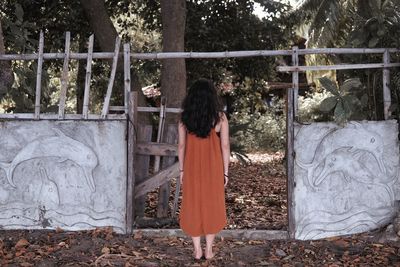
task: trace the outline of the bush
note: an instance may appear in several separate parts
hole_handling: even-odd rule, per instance
[[[321,92],[311,92],[304,96],[299,96],[298,101],[298,108],[299,106],[298,112],[299,122],[307,122],[328,121],[332,121],[333,119],[331,115],[324,113],[320,112],[320,105],[323,100],[333,95],[329,92],[325,90]]]
[[[283,102],[280,101],[273,107],[268,108],[266,112],[249,114],[236,112],[230,116],[231,147],[233,152],[240,152],[242,153],[258,151],[275,151],[284,149],[286,140],[286,128],[285,115],[282,111],[282,106]]]

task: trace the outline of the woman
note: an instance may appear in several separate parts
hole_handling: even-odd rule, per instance
[[[228,120],[222,110],[215,87],[211,81],[204,79],[200,79],[193,84],[183,102],[183,110],[179,124],[179,147],[178,151],[180,172],[180,181],[183,186],[183,195],[180,216],[180,226],[185,233],[193,238],[195,260],[203,257],[200,241],[200,236],[205,236],[206,244],[204,255],[206,259],[211,259],[214,255],[212,250],[215,234],[222,230],[226,224],[225,195],[224,188],[228,182],[228,171],[230,155]]]

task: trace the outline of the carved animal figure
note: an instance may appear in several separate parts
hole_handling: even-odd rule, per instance
[[[321,171],[312,182],[312,186],[317,186],[321,184],[328,176],[335,172],[341,172],[346,180],[348,182],[350,177],[359,182],[364,183],[373,183],[374,175],[360,162],[353,157],[352,152],[352,148],[348,147],[344,147],[336,150],[331,153],[325,157],[324,162],[324,166]]]
[[[95,192],[95,185],[92,171],[98,165],[98,160],[96,155],[91,148],[82,143],[67,136],[61,131],[57,129],[52,129],[56,132],[56,136],[42,136],[29,143],[22,149],[19,152],[10,163],[4,162],[0,162],[0,167],[6,171],[7,180],[11,186],[16,187],[16,186],[13,180],[13,174],[16,167],[23,162],[38,158],[42,159],[45,158],[57,158],[60,162],[68,160],[72,161],[82,168],[86,181],[91,190]]]
[[[390,203],[394,196],[392,191],[388,185],[374,181],[376,177],[363,163],[358,160],[353,156],[352,149],[348,147],[344,147],[336,150],[329,154],[325,159],[324,165],[321,171],[314,180],[312,185],[315,187],[319,186],[321,183],[333,173],[338,172],[342,173],[346,181],[352,179],[360,183],[365,184],[373,185],[374,190],[375,190],[372,194],[364,191],[360,193],[362,196],[365,192],[367,194],[367,198],[371,200],[375,197],[382,200],[380,201],[373,201],[377,204],[384,202],[388,202]]]
[[[312,161],[309,163],[302,162],[296,159],[296,164],[307,171],[307,179],[309,184],[313,187],[314,183],[314,172],[318,165],[326,159],[326,157],[336,150],[342,147],[350,147],[352,152],[360,150],[364,150],[372,154],[375,158],[381,172],[386,174],[386,169],[383,160],[383,141],[381,136],[377,133],[366,129],[358,122],[349,122],[347,127],[333,130],[326,134],[319,143],[315,151]]]

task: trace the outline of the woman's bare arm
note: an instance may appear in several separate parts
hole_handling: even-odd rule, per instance
[[[184,163],[185,150],[186,140],[186,129],[182,122],[179,122],[178,127],[178,154],[179,164],[180,176],[180,180],[181,184],[183,183],[183,179]]]
[[[225,114],[221,117],[221,123],[220,138],[222,154],[224,171],[225,185],[225,187],[228,182],[229,169],[230,155],[230,148],[229,131],[229,127],[228,120]]]

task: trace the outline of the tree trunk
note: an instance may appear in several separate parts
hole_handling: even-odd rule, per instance
[[[117,32],[114,26],[106,9],[104,0],[80,0],[81,4],[89,21],[89,23],[95,34],[95,37],[99,44],[102,51],[107,52],[113,52],[114,50],[115,39],[117,35]]]
[[[3,96],[12,85],[13,81],[13,75],[10,61],[0,61],[0,98]],[[0,54],[5,54],[5,48],[3,35],[2,28],[1,19],[0,22]]]
[[[102,51],[107,52],[114,52],[115,40],[118,34],[114,26],[106,9],[104,0],[80,0],[82,6],[88,19],[90,25],[93,30],[95,35],[95,39],[98,43]],[[136,73],[131,74],[132,83],[131,81],[132,86],[131,91],[138,91],[138,106],[146,106],[146,102],[145,97],[141,89],[141,85],[138,77]],[[119,60],[117,71],[123,73],[123,60]],[[147,116],[139,116],[139,121],[147,120],[146,119]]]
[[[163,39],[163,52],[184,52],[184,39],[186,16],[186,4],[185,0],[161,0],[162,29]],[[161,92],[167,99],[167,107],[180,107],[182,99],[184,98],[186,90],[186,74],[185,59],[168,59],[162,61],[161,76]]]
[[[161,0],[162,29],[163,39],[163,52],[180,52],[184,51],[184,40],[186,17],[186,0]],[[162,95],[166,97],[167,101],[167,107],[180,107],[186,91],[186,74],[185,59],[168,59],[162,61],[161,76],[161,89]],[[157,209],[157,217],[166,217],[168,213],[169,204],[168,203],[170,192],[170,183],[168,182],[161,186],[159,190],[159,201]],[[176,142],[176,138],[177,126],[176,128],[177,119],[177,115],[168,114],[166,118],[167,140]],[[168,160],[164,158],[163,161],[163,167],[165,168],[167,164],[173,164],[176,159]]]

